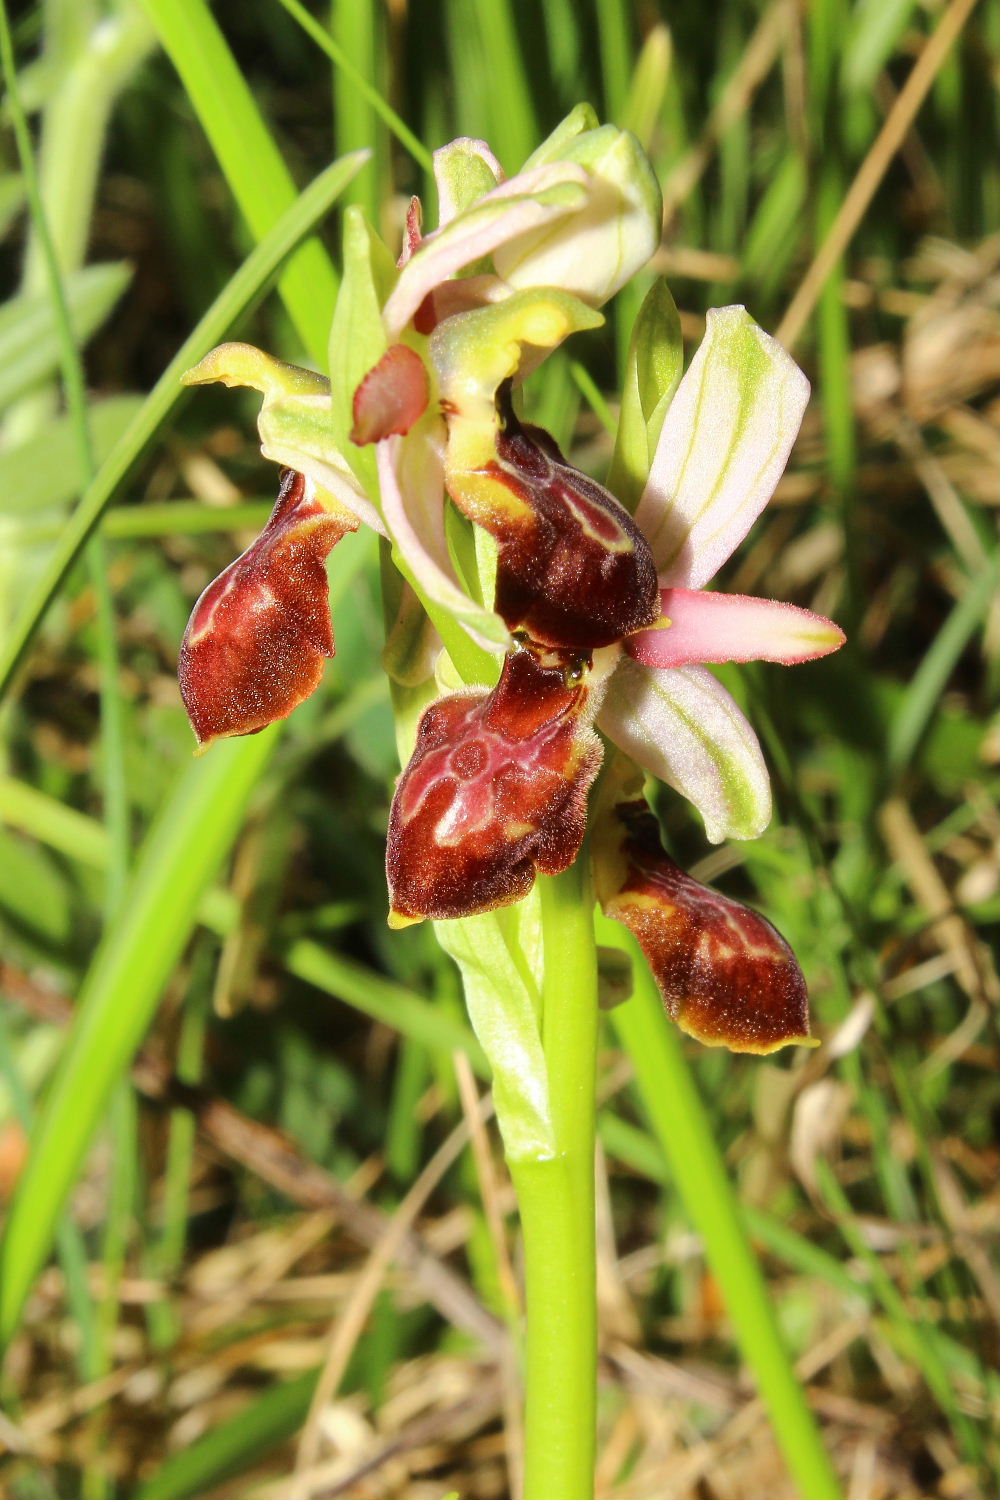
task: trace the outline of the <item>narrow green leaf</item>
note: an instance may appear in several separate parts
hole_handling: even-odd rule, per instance
[[[67,415],[51,418],[37,435],[0,454],[0,512],[10,515],[35,517],[40,511],[66,505],[83,490],[87,477],[82,471],[71,420]],[[97,463],[104,462],[141,407],[143,397],[127,394],[91,403],[87,410]]]
[[[465,1051],[480,1077],[488,1073],[482,1052],[467,1026],[449,1016],[440,1006],[373,970],[306,937],[292,939],[280,954],[286,971],[433,1051]],[[100,870],[106,866],[109,848],[106,833],[97,821],[66,806],[18,780],[0,775],[0,820],[86,866]],[[211,931],[223,936],[233,930],[238,919],[238,906],[231,892],[218,886],[206,890],[198,909],[198,920]]]
[[[279,0],[284,8],[320,48],[327,53],[336,66],[416,161],[429,174],[432,169],[431,153],[395,112],[368,78],[361,73],[344,50],[305,9],[297,0]]]
[[[604,101],[607,118],[616,123],[622,123],[628,92],[630,58],[633,50],[630,32],[631,8],[617,0],[598,0],[596,5],[601,69],[604,90]]]
[[[780,284],[783,276],[802,239],[802,217],[807,185],[805,165],[799,152],[790,151],[772,175],[751,219],[741,248],[742,276],[748,287],[754,288],[755,297],[772,294]]]
[[[80,995],[77,1016],[38,1125],[29,1162],[20,1181],[0,1245],[0,1339],[9,1339],[17,1326],[28,1293],[49,1252],[59,1215],[118,1078],[124,1072],[150,1021],[164,987],[190,933],[200,903],[242,821],[250,795],[276,741],[275,728],[251,739],[221,743],[183,772],[143,845],[117,921],[109,930],[94,959]]]
[[[362,379],[385,352],[387,341],[380,312],[396,275],[388,251],[368,225],[360,208],[350,207],[344,217],[343,281],[330,329],[328,358],[331,383],[331,437],[339,452],[344,455],[370,495],[378,495],[373,446],[357,447],[349,438],[353,425],[353,396]]]
[[[936,635],[907,686],[904,697],[889,729],[887,760],[890,768],[896,774],[906,768],[939,703],[941,694],[960,656],[996,593],[998,578],[997,558],[993,557],[977,576],[969,582],[963,594]]]
[[[0,831],[0,915],[7,930],[15,929],[30,935],[33,941],[52,951],[64,950],[74,936],[74,894],[65,874],[45,852],[9,835],[6,831]]]
[[[491,1067],[494,1101],[508,1161],[526,1161],[552,1158],[556,1149],[546,1066],[538,1020],[540,999],[515,926],[512,943],[505,940],[504,925],[516,920],[533,898],[506,913],[481,915],[434,923],[437,940],[460,968],[470,1019]]]
[[[0,236],[4,235],[24,205],[24,187],[20,174],[12,172],[0,173]]]
[[[915,0],[858,0],[851,13],[848,33],[842,44],[843,48],[841,74],[845,89],[851,93],[867,93],[872,87],[878,74],[890,59],[916,7]]]
[[[8,407],[16,398],[53,374],[59,367],[60,347],[55,313],[48,292],[11,298],[0,307],[0,409]],[[72,331],[78,343],[85,343],[103,323],[126,288],[131,277],[131,268],[123,263],[103,263],[89,266],[66,276],[65,286]]]
[[[124,481],[183,394],[179,377],[229,332],[234,324],[259,298],[286,257],[323,216],[360,167],[363,159],[357,155],[336,161],[314,180],[270,234],[250,255],[193,330],[159,380],[128,429],[81,498],[44,573],[29,597],[0,655],[0,697],[4,693],[48,607],[119,485]]]
[[[533,92],[519,41],[517,20],[510,0],[462,0],[448,9],[448,39],[453,50],[452,71],[456,75],[464,68],[466,93],[476,93],[479,118],[485,117],[482,129],[477,125],[470,133],[486,135],[508,173],[520,168],[539,135]],[[472,118],[460,113],[459,118]]]
[[[466,1026],[423,998],[394,981],[334,951],[325,949],[310,939],[302,938],[291,943],[281,957],[289,972],[428,1048],[449,1053],[457,1049],[467,1053],[476,1071],[482,1075],[485,1069],[481,1051]]]
[[[296,188],[253,95],[219,27],[204,0],[142,0],[161,41],[178,72],[246,222],[256,240],[263,240],[296,202]],[[337,291],[337,278],[329,258],[318,241],[301,245],[280,278],[281,295],[304,347],[319,366],[324,361],[327,335]]]
[[[189,1446],[167,1459],[155,1476],[139,1487],[133,1500],[196,1500],[222,1480],[245,1471],[254,1460],[294,1435],[305,1421],[319,1372],[311,1372],[294,1380],[279,1383],[249,1405],[235,1417],[213,1428]]]
[[[649,150],[655,129],[660,120],[672,64],[673,50],[671,34],[666,25],[659,23],[652,27],[645,39],[633,72],[628,94],[619,123],[633,132],[645,149]]]

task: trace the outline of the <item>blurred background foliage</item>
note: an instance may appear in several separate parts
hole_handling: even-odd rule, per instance
[[[605,473],[629,324],[653,274],[667,276],[692,342],[710,305],[739,301],[789,344],[814,381],[814,399],[777,499],[726,572],[725,587],[792,600],[840,619],[851,641],[837,657],[788,672],[765,665],[721,673],[757,725],[775,778],[777,816],[761,841],[709,851],[690,808],[666,794],[658,808],[674,854],[696,874],[767,912],[801,956],[823,1048],[764,1061],[675,1046],[729,1173],[731,1200],[763,1266],[780,1329],[850,1500],[992,1494],[996,1475],[996,971],[987,945],[998,916],[996,775],[998,400],[997,6],[994,0],[677,0],[336,0],[334,6],[161,0],[55,0],[13,9],[0,141],[0,647],[17,667],[0,714],[0,1203],[12,1206],[1,1259],[0,1322],[8,1342],[0,1419],[0,1489],[18,1500],[179,1500],[183,1496],[504,1496],[516,1466],[516,1225],[496,1139],[479,1125],[459,983],[426,927],[388,934],[382,854],[395,764],[375,547],[352,537],[330,559],[337,653],[320,689],[282,731],[196,762],[173,671],[191,602],[266,518],[277,486],[255,443],[256,398],[221,390],[146,398],[181,345],[300,188],[336,156],[367,146],[371,159],[345,189],[395,248],[411,192],[434,223],[433,185],[372,102],[372,86],[430,149],[459,133],[486,137],[510,171],[578,99],[641,136],[665,188],[664,240],[650,271],[617,299],[604,329],[580,338],[531,380],[530,410],[590,473]],[[716,1246],[630,1057],[628,1027],[607,1027],[600,1065],[601,1496],[622,1500],[795,1493],[746,1367],[760,1368],[710,1266]],[[288,358],[322,362],[339,257],[337,210],[258,307],[221,326]],[[65,302],[60,311],[14,133],[20,95]],[[94,1024],[67,1032],[78,996]],[[73,348],[86,350],[82,382],[74,398]]]

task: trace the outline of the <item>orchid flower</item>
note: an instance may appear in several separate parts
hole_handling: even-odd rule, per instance
[[[789,949],[765,919],[694,883],[662,852],[636,767],[668,783],[698,807],[710,840],[757,837],[771,817],[768,775],[751,725],[705,664],[759,659],[794,664],[834,651],[845,638],[831,621],[786,604],[704,590],[759,515],[782,473],[808,397],[808,382],[789,357],[739,306],[709,312],[705,338],[682,380],[664,289],[654,288],[640,316],[613,475],[636,510],[568,463],[550,436],[517,415],[517,386],[569,334],[602,323],[597,308],[649,259],[659,237],[659,190],[637,142],[579,108],[509,181],[484,142],[460,139],[435,154],[441,224],[424,237],[418,200],[412,202],[397,266],[356,213],[347,221],[344,280],[331,333],[330,382],[238,344],[215,350],[186,379],[252,385],[264,394],[259,424],[263,453],[289,470],[265,532],[198,600],[182,647],[181,688],[201,746],[285,716],[317,686],[324,658],[334,652],[321,569],[329,548],[363,521],[388,538],[405,584],[394,638],[432,622],[431,652],[408,652],[407,683],[422,711],[402,736],[413,746],[390,810],[387,864],[392,924],[470,916],[521,900],[539,872],[556,875],[577,858],[584,836],[588,796],[605,756],[599,732],[618,747],[597,794],[595,885],[607,912],[633,929],[678,1023],[706,1041],[762,1052],[809,1034],[804,984]],[[424,707],[435,659],[438,685],[455,688],[456,647],[465,639],[499,660],[499,682],[467,683]]]
[[[580,106],[508,181],[485,142],[461,138],[435,153],[435,173],[442,214],[438,230],[422,237],[419,201],[411,203],[402,257],[397,266],[356,209],[347,215],[344,279],[330,334],[330,382],[238,343],[217,348],[184,377],[191,385],[213,381],[252,386],[265,396],[258,424],[263,455],[302,474],[317,488],[321,503],[344,509],[391,540],[396,561],[435,619],[456,622],[478,644],[499,655],[510,643],[509,633],[492,609],[472,599],[451,558],[446,522],[443,458],[447,434],[430,334],[458,327],[457,337],[442,341],[469,368],[484,356],[478,329],[463,323],[463,312],[511,301],[521,312],[518,328],[506,328],[507,346],[490,353],[522,377],[573,331],[602,322],[595,308],[628,281],[653,253],[659,238],[660,195],[653,172],[633,135],[598,124],[590,107]],[[273,716],[284,717],[295,705],[289,699]],[[541,297],[535,286],[560,288]]]

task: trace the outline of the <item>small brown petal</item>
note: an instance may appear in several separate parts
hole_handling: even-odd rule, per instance
[[[428,407],[429,395],[428,374],[423,362],[414,350],[402,343],[391,346],[360,382],[353,399],[353,426],[349,437],[357,446],[364,446],[394,435],[405,435]]]
[[[662,850],[657,822],[642,798],[620,804],[601,813],[595,841],[595,886],[606,914],[630,928],[647,958],[670,1016],[689,1034],[707,1045],[724,1045],[733,1051],[766,1054],[790,1043],[810,1045],[807,989],[800,969],[788,944],[765,917],[692,879]]]
[[[277,502],[266,526],[253,545],[206,588],[193,609],[182,643],[178,671],[181,695],[202,750],[218,738],[255,733],[288,714],[315,690],[321,678],[324,659],[335,654],[324,560],[345,532],[356,529],[359,522],[342,508],[333,513],[320,499],[314,483],[293,470],[284,470]]]
[[[422,918],[456,918],[516,902],[529,892],[536,872],[558,874],[576,858],[585,830],[586,797],[601,762],[601,743],[587,725],[588,690],[584,682],[571,680],[575,670],[541,664],[529,650],[508,653],[498,687],[454,694],[431,705],[421,719],[413,756],[400,778],[393,801],[388,834],[387,869],[392,905],[390,924],[397,927]]]
[[[474,474],[449,472],[446,482],[455,503],[496,538],[499,544],[495,607],[509,628],[551,648],[583,653],[614,643],[658,620],[660,607],[656,569],[648,543],[625,508],[605,488],[567,463],[552,438],[542,429],[520,423],[511,409],[509,387],[501,387],[499,401],[502,423],[496,439],[496,458]]]
[[[402,248],[397,263],[397,269],[401,269],[409,260],[420,245],[422,237],[422,221],[423,217],[422,206],[420,198],[414,195],[410,200],[407,211]]]

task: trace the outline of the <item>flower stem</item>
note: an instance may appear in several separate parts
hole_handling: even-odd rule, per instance
[[[595,1066],[598,1017],[596,963],[587,861],[582,857],[560,877],[540,880],[544,941],[543,1036],[556,1148],[554,1157],[511,1162],[511,1173],[518,1196],[524,1245],[527,1313],[524,1500],[588,1500],[593,1494],[596,1405],[596,1316],[594,1174]]]

